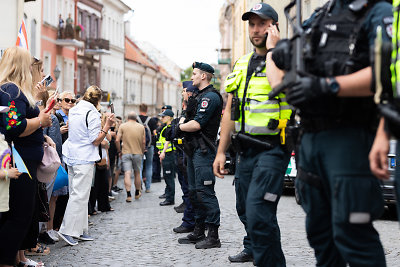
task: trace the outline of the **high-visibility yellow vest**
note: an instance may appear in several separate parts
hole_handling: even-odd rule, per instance
[[[290,105],[286,101],[285,94],[281,93],[274,99],[269,99],[268,94],[272,89],[266,76],[266,67],[261,72],[253,73],[250,79],[245,97],[244,97],[247,72],[249,62],[253,53],[251,53],[241,57],[236,63],[233,72],[227,76],[225,83],[225,87],[226,92],[233,92],[240,102],[240,117],[235,123],[235,128],[237,132],[241,131],[253,135],[279,135],[280,129],[271,130],[266,127],[271,119],[290,119],[292,112]],[[243,101],[245,101],[244,110],[244,129],[242,129],[242,110],[241,110]]]
[[[171,125],[168,125],[164,127],[160,133],[158,141],[156,142],[156,146],[159,151],[161,151],[164,149],[164,145],[166,142],[166,138],[162,136],[164,131],[167,127],[171,127]],[[176,150],[176,149],[172,144],[172,142],[169,142],[168,147],[167,146],[166,152],[170,152]]]
[[[393,95],[396,99],[396,97],[400,97],[400,41],[399,16],[400,0],[393,0],[393,20],[394,18],[392,29],[393,36],[392,37],[392,41],[393,47],[392,51],[391,78],[392,83]]]

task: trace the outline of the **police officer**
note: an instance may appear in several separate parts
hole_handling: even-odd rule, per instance
[[[166,109],[160,114],[162,123],[165,125],[161,131],[156,146],[160,153],[159,157],[162,164],[163,170],[163,175],[166,185],[165,193],[166,199],[160,203],[161,206],[174,205],[175,189],[175,173],[176,175],[175,166],[175,152],[176,148],[171,141],[171,129],[172,131],[171,123],[173,119],[174,115],[173,111],[170,109]]]
[[[370,47],[373,47],[378,24],[383,28],[383,40],[389,40],[391,25],[391,5],[383,1],[360,1],[334,0],[329,2],[311,17],[304,25],[307,51],[305,61],[305,72],[289,89],[287,95],[288,102],[300,108],[301,121],[303,132],[300,142],[298,169],[296,188],[303,208],[306,213],[306,228],[308,241],[314,250],[318,266],[386,266],[384,251],[377,232],[373,226],[373,221],[380,217],[383,211],[383,199],[379,182],[369,170],[368,153],[371,147],[377,120],[377,112],[372,97],[371,85],[372,73],[369,58]]]
[[[238,215],[245,228],[246,232],[243,242],[244,247],[243,251],[236,255],[228,258],[231,262],[245,262],[254,260],[257,266],[285,266],[285,258],[281,249],[280,232],[276,216],[276,210],[283,188],[284,175],[288,164],[290,155],[280,143],[280,129],[268,127],[271,122],[277,123],[281,120],[290,119],[292,111],[287,103],[284,93],[273,99],[269,99],[267,95],[277,83],[282,76],[281,71],[276,67],[271,59],[271,52],[279,38],[277,25],[278,21],[278,14],[270,5],[263,3],[258,3],[250,11],[243,14],[242,20],[249,21],[248,27],[250,40],[255,47],[255,51],[241,57],[236,63],[232,73],[228,75],[225,84],[226,90],[229,94],[221,125],[220,141],[216,158],[213,165],[215,176],[222,178],[227,172],[224,168],[226,158],[225,154],[230,142],[230,134],[234,131],[239,132],[236,139],[242,136],[242,140],[235,140],[235,146],[238,151],[235,177],[236,207]],[[271,147],[266,149],[267,144]]]
[[[196,243],[195,248],[200,249],[213,248],[221,246],[218,233],[218,229],[220,224],[220,212],[218,200],[214,191],[215,179],[212,168],[212,163],[215,157],[215,142],[220,122],[223,101],[221,96],[210,83],[213,76],[214,71],[213,67],[208,64],[200,62],[196,62],[192,64],[193,70],[191,79],[194,86],[199,87],[199,92],[194,99],[196,101],[195,110],[187,110],[187,117],[188,121],[177,126],[177,132],[178,136],[180,131],[184,132],[187,144],[193,144],[193,148],[189,151],[188,158],[188,168],[187,166],[190,199],[195,207],[195,226],[194,231],[185,238],[177,240],[181,243],[187,241],[191,243]],[[205,240],[205,223],[208,227],[208,234]],[[189,105],[192,106],[191,99]]]
[[[177,167],[178,179],[181,185],[181,189],[183,193],[182,200],[183,198],[183,208],[177,207],[173,208],[179,213],[183,212],[182,223],[177,227],[173,228],[173,231],[177,233],[189,233],[193,231],[195,223],[194,214],[194,209],[189,198],[189,189],[187,177],[187,162],[185,154],[184,155],[182,144],[176,144],[177,150],[176,154],[177,158]],[[183,87],[182,94],[183,101],[182,102],[182,119],[185,116],[187,108],[188,101],[188,97],[198,93],[198,88],[193,85],[191,80],[182,82]],[[179,123],[180,118],[176,118],[172,123]]]
[[[388,159],[388,155],[390,148],[390,138],[397,139],[396,159],[397,165],[395,173],[395,179],[396,199],[400,200],[400,168],[399,164],[400,160],[400,74],[400,54],[397,48],[399,42],[400,34],[399,24],[400,0],[395,0],[393,3],[393,15],[394,19],[393,26],[393,37],[392,44],[389,43],[387,53],[384,53],[385,43],[382,44],[382,50],[380,54],[382,58],[380,68],[386,70],[379,73],[381,75],[380,79],[376,79],[376,83],[381,85],[383,90],[387,93],[386,98],[384,94],[380,95],[381,100],[387,100],[381,107],[389,108],[389,113],[382,112],[384,116],[381,119],[374,142],[369,155],[370,164],[371,170],[375,176],[382,180],[386,180],[390,178]],[[400,205],[396,205],[398,217],[400,218]],[[394,53],[390,53],[392,49]],[[377,72],[377,67],[374,71]]]

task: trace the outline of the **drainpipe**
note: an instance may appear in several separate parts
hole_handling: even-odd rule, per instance
[[[140,86],[140,102],[139,104],[143,103],[143,77],[146,72],[146,68],[147,70],[146,66],[142,66],[144,67],[144,71],[143,72],[140,76],[141,85]]]

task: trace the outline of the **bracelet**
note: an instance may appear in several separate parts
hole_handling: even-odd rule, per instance
[[[3,171],[5,174],[5,179],[7,182],[8,178],[8,171],[5,169],[3,169]]]
[[[39,125],[38,129],[41,128],[42,128],[42,124],[40,119],[41,118],[37,117],[39,121]]]
[[[102,132],[107,135],[107,131],[106,133],[102,128],[101,131]]]
[[[267,55],[270,51],[271,52],[275,49],[273,48],[269,48],[271,49],[267,49]]]

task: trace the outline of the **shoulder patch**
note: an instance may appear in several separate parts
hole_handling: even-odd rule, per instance
[[[210,100],[205,100],[203,99],[201,103],[201,107],[203,108],[207,108],[209,103],[207,102]]]
[[[392,27],[393,21],[393,17],[391,16],[387,16],[389,17],[385,17],[382,19],[385,29],[386,33],[388,36],[388,37],[392,38],[393,26]]]

